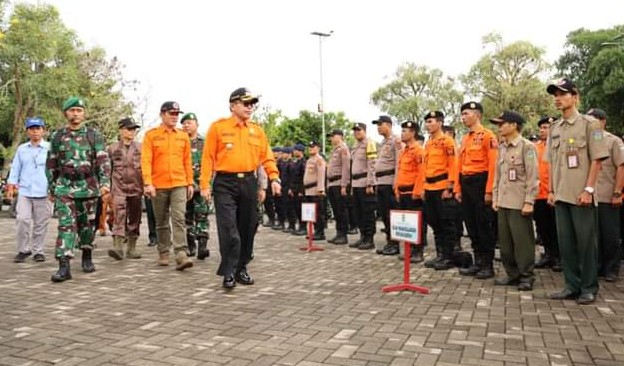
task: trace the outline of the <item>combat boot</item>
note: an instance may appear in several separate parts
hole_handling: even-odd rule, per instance
[[[480,269],[476,275],[474,276],[478,279],[487,279],[491,278],[495,276],[493,268],[493,255],[492,255],[487,254],[482,256],[482,261]]]
[[[138,237],[136,236],[129,236],[127,239],[127,247],[126,258],[131,259],[139,259],[141,258],[141,254],[136,250],[136,244]]]
[[[364,236],[365,235],[361,234],[359,239],[358,240],[354,242],[349,244],[348,246],[351,248],[357,248],[364,243]]]
[[[466,268],[460,268],[459,270],[459,274],[465,276],[474,276],[481,270],[481,266],[482,260],[481,255],[475,252],[474,254],[475,260],[474,264],[470,267]]]
[[[176,253],[176,270],[181,271],[182,271],[193,266],[193,262],[189,259],[186,253],[186,251],[182,250],[181,250]]]
[[[169,264],[169,251],[165,252],[159,252],[159,256],[158,265],[161,266],[168,266]]]
[[[108,250],[108,255],[114,259],[117,260],[122,260],[123,258],[123,245],[124,237],[118,236],[113,236],[113,248]]]
[[[96,269],[93,263],[92,258],[92,249],[83,248],[82,251],[82,257],[81,264],[83,272],[87,273],[91,273],[96,271]]]
[[[51,277],[51,281],[54,282],[62,282],[68,280],[72,278],[70,271],[70,268],[69,257],[65,256],[58,258],[59,262],[59,268],[57,272],[53,275]]]
[[[196,247],[197,245],[195,240],[195,236],[192,234],[187,232],[187,240],[188,254],[190,257],[194,257],[196,254]]]
[[[348,244],[348,239],[346,234],[340,234],[336,236],[332,243],[336,245],[341,245]]]
[[[210,253],[208,247],[207,249],[207,244],[208,238],[206,237],[200,237],[197,239],[198,243],[198,248],[197,259],[200,260],[204,260],[204,259],[209,257]]]
[[[358,247],[359,250],[367,250],[374,249],[375,247],[373,235],[365,235],[363,241]]]

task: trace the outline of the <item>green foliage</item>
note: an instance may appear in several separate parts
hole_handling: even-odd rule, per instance
[[[580,29],[573,31],[568,34],[563,55],[559,59],[556,64],[559,75],[573,79],[581,91],[581,103],[579,107],[581,111],[586,111],[590,108],[600,108],[606,110],[608,117],[608,128],[613,132],[621,134],[624,130],[624,78],[624,24],[613,28],[594,31]]]
[[[546,92],[546,83],[542,80],[548,77],[550,67],[544,59],[545,50],[525,41],[520,41],[505,45],[500,35],[493,33],[483,37],[483,45],[487,52],[476,64],[472,66],[468,73],[460,78],[468,95],[480,100],[484,107],[484,121],[499,115],[504,110],[514,110],[522,114],[528,122],[524,132],[529,133],[536,131],[536,121],[543,115],[551,115],[555,113],[552,99]]]
[[[456,82],[453,78],[446,76],[440,69],[432,69],[412,63],[406,63],[398,67],[390,82],[374,91],[371,97],[372,103],[386,113],[394,116],[400,120],[412,120],[419,123],[422,131],[423,118],[426,113],[433,110],[439,110],[445,113],[448,121],[455,122],[459,120],[459,107],[462,101],[462,95],[455,87]]]

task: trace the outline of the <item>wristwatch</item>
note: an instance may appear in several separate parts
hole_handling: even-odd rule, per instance
[[[595,190],[593,187],[588,186],[584,188],[584,191],[590,194],[594,194]]]
[[[278,178],[273,178],[275,179],[271,179],[270,182],[271,183],[276,182],[281,185],[281,180]]]

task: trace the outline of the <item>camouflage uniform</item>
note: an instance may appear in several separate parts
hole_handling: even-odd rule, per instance
[[[185,219],[187,227],[187,241],[189,248],[190,255],[193,256],[195,251],[196,241],[204,243],[204,247],[209,237],[208,206],[206,201],[200,194],[199,182],[201,161],[204,144],[204,138],[197,136],[197,138],[191,140],[191,154],[193,171],[194,185],[194,193],[192,198],[187,202]]]
[[[94,209],[96,201],[100,194],[100,187],[110,187],[110,160],[104,148],[103,136],[98,131],[83,126],[76,130],[72,130],[67,127],[55,131],[51,139],[51,144],[46,164],[46,173],[48,180],[49,193],[55,197],[55,207],[58,217],[58,233],[55,256],[59,258],[64,256],[69,257],[74,257],[74,248],[93,250],[94,230]],[[93,140],[90,141],[89,133],[93,133]]]

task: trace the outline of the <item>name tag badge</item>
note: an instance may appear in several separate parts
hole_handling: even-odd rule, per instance
[[[574,169],[579,167],[578,154],[576,151],[569,151],[566,153],[567,167],[570,169]]]
[[[517,180],[517,172],[515,168],[510,168],[508,171],[508,180],[512,182]]]

